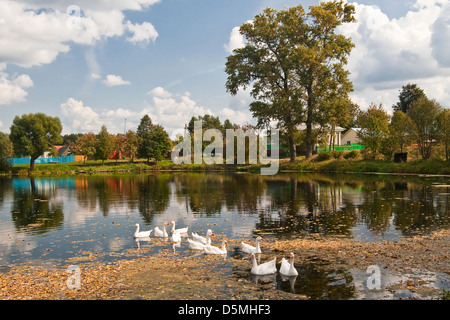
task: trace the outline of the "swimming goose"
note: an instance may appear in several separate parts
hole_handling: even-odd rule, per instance
[[[283,257],[281,261],[280,274],[287,276],[296,276],[299,274],[298,273],[294,266],[294,253],[290,253],[290,262],[289,262],[284,258]]]
[[[201,236],[194,232],[192,232],[192,237],[194,241],[199,242],[205,245],[210,245],[210,241],[209,237],[213,235],[215,235],[214,234],[211,229],[208,229],[206,235],[206,237]],[[209,242],[208,244],[208,240],[209,238]]]
[[[176,242],[181,242],[181,237],[180,232],[177,231],[173,232],[173,233],[171,237],[171,241]]]
[[[207,232],[205,240],[205,244],[202,243],[188,238],[189,248],[191,250],[204,250],[204,247],[207,245],[211,246],[211,241],[210,237],[213,233],[212,230],[208,229]],[[203,238],[202,236],[201,238]]]
[[[222,242],[222,247],[221,249],[215,246],[209,245],[205,245],[203,250],[205,254],[224,255],[228,254],[227,253],[226,244],[227,246],[227,242],[228,241],[224,240]]]
[[[154,233],[155,237],[159,237],[166,238],[168,237],[168,232],[167,234],[166,228],[164,225],[162,231],[159,227],[155,227],[154,229]]]
[[[149,237],[151,233],[154,230],[146,231],[142,231],[141,233],[139,224],[135,224],[134,227],[137,227],[136,232],[135,230],[134,237],[136,238]]]
[[[181,234],[187,233],[188,231],[188,227],[185,228],[175,229],[175,221],[170,221],[172,222],[167,222],[166,225],[171,225],[171,224],[173,225],[171,231],[171,233],[174,233],[176,231],[180,233]]]
[[[260,245],[260,241],[264,239],[263,238],[259,236],[256,239],[256,247],[252,246],[241,241],[241,248],[244,253],[257,253],[255,254],[261,253]]]
[[[263,275],[272,274],[277,272],[276,265],[276,256],[274,259],[264,263],[258,265],[255,257],[255,254],[252,253],[252,263],[253,265],[251,270],[251,274],[258,275]]]

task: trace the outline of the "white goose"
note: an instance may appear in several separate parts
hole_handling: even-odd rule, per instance
[[[257,254],[261,253],[260,242],[263,238],[259,236],[256,239],[256,247],[252,246],[241,241],[241,250],[245,253],[253,253]]]
[[[228,241],[224,240],[222,242],[222,247],[221,249],[215,246],[209,245],[205,245],[203,250],[205,254],[216,255],[226,255],[227,253],[226,244],[227,246],[227,242]]]
[[[166,230],[166,226],[164,224],[162,231],[159,227],[155,227],[154,229],[154,233],[155,237],[166,238],[168,237],[168,234]]]
[[[209,246],[211,245],[211,241],[210,236],[214,234],[213,233],[212,230],[208,229],[206,234],[205,243],[205,244],[202,243],[188,238],[187,241],[188,239],[189,246],[188,246],[190,250],[204,250],[204,248],[207,244]]]
[[[298,272],[294,266],[294,253],[290,253],[290,262],[289,262],[284,258],[283,257],[281,261],[280,274],[281,274],[285,276],[297,276],[298,274]]]
[[[181,237],[180,232],[177,231],[173,232],[173,233],[171,237],[171,241],[176,242],[181,242]]]
[[[134,237],[137,238],[149,237],[151,233],[154,230],[146,231],[140,231],[140,225],[138,224],[136,224],[133,226],[137,228],[134,234]]]
[[[194,232],[192,232],[192,237],[194,241],[199,242],[205,245],[210,245],[210,241],[209,237],[215,234],[213,232],[211,229],[208,229],[206,235],[206,237],[201,236]],[[209,238],[209,242],[208,244],[208,240]]]
[[[251,270],[251,274],[258,275],[265,275],[272,274],[277,272],[276,265],[276,256],[274,259],[264,263],[258,265],[255,257],[255,254],[252,253],[252,261],[253,265]]]
[[[178,232],[181,234],[184,234],[188,232],[188,227],[177,229],[175,227],[175,221],[170,221],[172,222],[167,222],[166,225],[173,225],[171,231],[171,233]]]

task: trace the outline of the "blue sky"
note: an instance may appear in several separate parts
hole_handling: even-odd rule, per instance
[[[192,115],[208,113],[239,123],[253,122],[247,107],[252,100],[246,91],[233,97],[226,93],[224,65],[230,50],[242,43],[236,28],[262,11],[267,6],[279,9],[300,4],[306,8],[320,1],[258,0],[119,0],[107,1],[67,0],[0,0],[0,131],[8,132],[14,116],[34,112],[41,112],[60,117],[64,128],[62,133],[97,131],[105,123],[111,133],[123,132],[126,118],[128,129],[135,130],[143,114],[149,114],[154,122],[162,124],[170,134],[182,128]],[[448,57],[450,36],[450,0],[422,0],[390,1],[360,0],[355,3],[358,22],[344,27],[339,31],[351,37],[356,45],[348,65],[355,87],[351,98],[363,108],[372,102],[383,104],[387,110],[395,103],[402,85],[415,82],[431,97],[447,107],[450,103],[450,61]],[[78,21],[81,29],[68,28],[66,9],[71,4],[77,5],[82,13]]]

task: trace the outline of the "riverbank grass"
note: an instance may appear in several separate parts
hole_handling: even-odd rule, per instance
[[[173,164],[171,160],[167,159],[157,162],[147,162],[144,160],[135,160],[133,163],[128,160],[122,160],[116,161],[114,160],[106,161],[103,165],[101,161],[93,161],[58,164],[37,164],[32,172],[29,172],[29,165],[18,165],[13,167],[11,171],[3,174],[17,176],[26,176],[30,175],[37,176],[91,174],[120,174],[125,173],[136,174],[165,171],[210,172],[244,172],[259,173],[263,165],[258,164],[230,165],[183,164],[179,165]],[[279,165],[279,172],[297,172],[334,173],[374,173],[450,175],[450,163],[439,159],[421,160],[415,160],[404,163],[394,163],[390,161],[382,160],[365,160],[341,157],[337,158],[331,157],[331,159],[320,155],[307,160],[303,157],[298,157],[295,162],[291,162],[287,159],[281,159]]]

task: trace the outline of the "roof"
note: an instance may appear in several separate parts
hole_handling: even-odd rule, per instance
[[[297,129],[301,131],[305,131],[306,129],[306,124],[303,123],[303,124],[297,126]],[[335,132],[341,132],[345,131],[345,128],[339,126],[335,126]],[[317,125],[313,125],[312,128],[315,129],[320,129],[324,127]],[[327,128],[331,128],[330,125],[326,125],[325,127]]]

